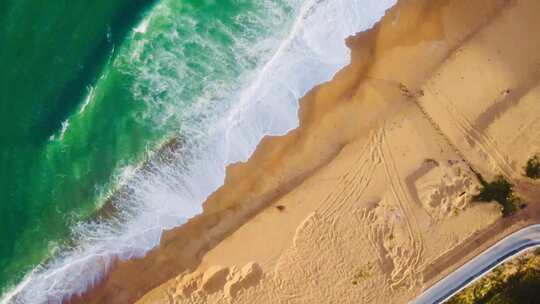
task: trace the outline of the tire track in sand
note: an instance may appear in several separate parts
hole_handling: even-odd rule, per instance
[[[462,112],[458,110],[456,106],[447,95],[442,92],[436,92],[429,86],[427,86],[427,90],[434,96],[441,97],[445,100],[438,99],[438,104],[442,104],[450,119],[456,127],[456,128],[469,143],[471,147],[478,146],[485,155],[492,160],[491,164],[497,168],[500,174],[511,180],[515,180],[519,179],[520,175],[508,162],[502,153],[497,147],[494,141],[490,136],[475,129],[473,125],[469,120]],[[426,115],[430,114],[426,111]]]
[[[401,278],[394,279],[391,285],[394,288],[402,284],[408,278],[413,285],[415,281],[416,274],[420,273],[418,270],[424,248],[421,232],[417,219],[412,208],[413,202],[405,186],[397,168],[391,149],[388,143],[386,132],[383,129],[382,143],[379,147],[379,152],[381,156],[383,165],[392,196],[400,209],[405,215],[404,219],[409,235],[409,240],[411,247],[410,252],[406,251],[402,253],[407,255],[404,262],[406,264],[401,264],[398,270],[401,272]]]
[[[322,202],[319,211],[323,216],[323,218],[328,218],[336,221],[343,212],[348,211],[352,212],[355,208],[355,204],[368,186],[372,178],[373,173],[380,162],[377,151],[382,141],[382,133],[379,131],[374,133],[368,142],[359,153],[358,157],[347,172],[339,177],[338,181],[333,190],[326,196]]]

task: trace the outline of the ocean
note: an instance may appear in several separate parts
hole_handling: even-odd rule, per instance
[[[298,100],[312,87],[329,79],[349,61],[349,51],[343,42],[346,37],[371,26],[395,0],[140,0],[80,1],[4,0],[0,14],[0,134],[0,303],[60,303],[65,297],[82,292],[99,280],[115,260],[140,256],[158,244],[162,231],[181,224],[200,211],[204,199],[223,183],[226,164],[247,160],[263,136],[283,134],[297,125]]]

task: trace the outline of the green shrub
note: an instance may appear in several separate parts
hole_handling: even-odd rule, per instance
[[[499,268],[499,273],[491,273],[491,276],[484,278],[463,290],[446,302],[449,304],[536,304],[540,303],[540,270],[535,266],[531,267],[526,267],[506,277],[503,277],[504,269]]]
[[[479,201],[488,202],[495,201],[500,204],[502,209],[502,213],[504,217],[509,216],[516,212],[517,208],[524,206],[523,202],[519,198],[514,195],[513,190],[513,185],[509,182],[502,176],[497,176],[494,181],[489,183],[484,180],[478,173],[477,175],[482,185],[482,189],[478,195],[473,196],[473,201]]]
[[[533,179],[537,179],[540,178],[540,159],[537,154],[535,156],[528,160],[525,168],[525,172],[526,176]]]

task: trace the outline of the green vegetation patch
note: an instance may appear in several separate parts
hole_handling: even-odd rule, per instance
[[[476,173],[482,187],[478,195],[473,196],[473,201],[489,202],[494,201],[498,202],[501,206],[501,211],[504,218],[515,213],[518,207],[522,209],[525,205],[521,199],[514,194],[513,185],[502,176],[497,176],[494,181],[488,183],[480,174]]]
[[[535,179],[539,179],[540,177],[540,159],[538,155],[535,155],[535,156],[528,160],[525,169],[525,175],[530,178]]]
[[[472,285],[463,290],[446,302],[449,304],[535,304],[540,303],[540,268],[538,255],[536,251],[531,255],[519,257],[496,268],[488,275]]]

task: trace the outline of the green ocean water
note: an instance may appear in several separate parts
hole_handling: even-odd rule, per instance
[[[110,0],[106,1],[60,0],[4,0],[0,7],[0,156],[0,293],[18,282],[37,265],[70,244],[72,227],[91,218],[115,188],[123,168],[138,165],[163,142],[184,132],[195,137],[192,126],[209,115],[200,109],[228,108],[220,98],[238,88],[241,74],[259,65],[265,53],[250,50],[250,42],[254,42],[288,21],[282,18],[293,10],[287,1],[225,0]]]
[[[89,203],[94,199],[93,186],[105,183],[110,169],[103,166],[101,172],[88,172],[98,153],[109,166],[136,151],[135,142],[132,148],[109,145],[106,138],[100,136],[91,141],[87,138],[71,143],[67,142],[53,152],[49,138],[62,128],[62,122],[72,114],[85,94],[87,85],[94,83],[110,57],[114,45],[119,44],[133,23],[150,3],[146,1],[55,1],[9,0],[3,2],[0,12],[0,123],[2,130],[0,139],[0,288],[12,283],[45,257],[49,249],[49,242],[67,236],[69,221],[66,216],[72,211],[84,217],[86,212],[90,211]],[[87,132],[94,127],[87,125]],[[117,95],[123,92],[110,92]]]

